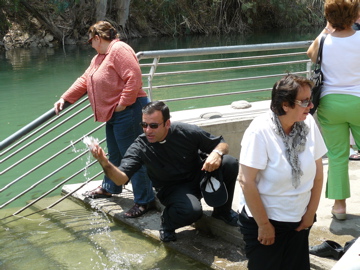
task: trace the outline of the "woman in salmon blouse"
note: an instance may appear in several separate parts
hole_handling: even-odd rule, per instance
[[[141,70],[136,56],[132,48],[124,42],[120,41],[116,30],[109,22],[103,21],[99,21],[90,27],[88,31],[89,37],[88,42],[97,52],[83,75],[76,80],[73,84],[61,97],[54,105],[55,111],[58,114],[63,108],[65,101],[73,103],[87,93],[94,115],[95,121],[106,122],[106,138],[109,156],[109,159],[114,165],[119,166],[121,160],[127,149],[137,136],[143,132],[139,124],[141,121],[142,114],[141,110],[149,101],[146,93],[142,88]],[[152,205],[154,198],[151,182],[147,175],[145,166],[140,171],[131,178],[134,194],[135,205],[129,211],[125,213],[125,217],[136,217],[140,216],[148,211]],[[108,178],[104,175],[102,185],[95,189],[84,194],[92,199],[99,198],[110,197],[114,194],[122,193],[122,186],[117,186]]]

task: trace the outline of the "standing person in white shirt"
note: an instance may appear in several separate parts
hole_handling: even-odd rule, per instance
[[[322,157],[327,151],[320,132],[313,118],[309,113],[313,105],[311,101],[311,90],[313,83],[305,78],[290,74],[275,83],[272,91],[271,110],[265,114],[254,119],[244,134],[241,144],[239,181],[242,189],[239,219],[240,223],[240,228],[246,244],[245,249],[248,260],[248,270],[274,270],[287,269],[298,270],[310,269],[308,236],[310,229],[314,222],[321,194],[323,179]]]
[[[321,66],[324,78],[317,115],[324,139],[328,150],[328,155],[329,166],[326,192],[325,197],[334,200],[334,202],[331,212],[334,217],[339,220],[346,220],[346,199],[350,197],[350,186],[348,165],[349,161],[350,130],[358,147],[360,142],[360,55],[359,51],[360,43],[360,32],[351,28],[359,17],[360,4],[359,0],[326,0],[324,7],[325,18],[328,22],[322,33],[328,33],[324,41]],[[320,34],[309,47],[307,54],[314,63],[317,56]]]

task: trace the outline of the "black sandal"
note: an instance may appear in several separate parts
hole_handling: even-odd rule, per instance
[[[135,218],[139,217],[143,215],[151,209],[152,209],[151,205],[150,205],[151,203],[143,205],[142,205],[135,203],[133,207],[127,211],[124,215],[125,218]]]
[[[113,194],[109,193],[100,186],[95,189],[90,191],[86,191],[83,195],[84,196],[92,199],[105,198],[109,198],[113,196],[111,195]]]

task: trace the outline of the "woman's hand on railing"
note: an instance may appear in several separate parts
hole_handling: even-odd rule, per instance
[[[54,104],[55,113],[58,115],[61,110],[63,110],[64,105],[65,101],[63,98],[61,98],[56,102]]]

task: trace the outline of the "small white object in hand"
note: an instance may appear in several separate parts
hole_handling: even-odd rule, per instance
[[[94,145],[99,143],[99,140],[98,139],[91,136],[85,136],[82,141],[88,148],[90,150],[92,150],[94,146]]]

